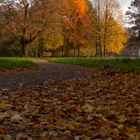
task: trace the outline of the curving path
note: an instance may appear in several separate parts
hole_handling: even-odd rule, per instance
[[[75,65],[71,65],[61,64],[51,63],[44,60],[36,60],[35,63],[37,63],[39,67],[39,68],[36,69],[23,71],[21,72],[5,74],[0,74],[0,89],[5,90],[7,90],[19,87],[23,87],[28,88],[38,85],[42,85],[45,81],[52,82],[58,82],[63,80],[67,80],[81,78],[89,75],[88,74],[87,68]]]

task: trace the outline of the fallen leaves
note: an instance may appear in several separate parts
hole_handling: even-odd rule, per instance
[[[25,67],[21,68],[23,67],[19,68],[21,67],[17,68],[19,67],[7,68],[0,68],[0,74],[10,74],[17,73],[23,71],[21,72],[26,71],[28,71],[36,69],[39,69],[37,65],[35,64],[34,64],[30,66],[23,68]]]
[[[82,107],[82,110],[87,113],[92,113],[94,109],[95,108],[91,105],[87,103]]]
[[[10,104],[1,102],[0,105],[0,109],[10,109],[11,107],[11,105]]]
[[[140,86],[138,82],[140,83],[140,77],[134,75],[133,77],[128,74],[117,73],[110,76],[108,71],[100,70],[91,74],[91,77],[84,79],[75,79],[67,81],[55,82],[50,84],[46,82],[42,86],[38,86],[31,89],[23,89],[21,88],[11,92],[9,91],[1,91],[0,106],[0,140],[2,139],[10,140],[14,139],[19,140],[32,140],[36,139],[43,140],[91,140],[95,139],[102,140],[102,139],[109,140],[121,140],[125,139],[130,140],[140,140]]]

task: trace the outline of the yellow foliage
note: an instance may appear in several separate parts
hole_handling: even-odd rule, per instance
[[[126,36],[125,29],[115,21],[114,20],[110,20],[107,26],[109,26],[107,29],[107,37],[106,41],[107,51],[116,53],[120,53],[120,52],[124,47],[124,45],[126,41]]]
[[[63,45],[63,37],[61,33],[57,32],[55,33],[45,33],[45,40],[44,47],[49,50],[54,50],[58,48]]]

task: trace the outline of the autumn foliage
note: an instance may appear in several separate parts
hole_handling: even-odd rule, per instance
[[[48,52],[52,52],[53,56],[59,55],[64,56],[94,56],[94,55],[102,57],[107,55],[110,53],[119,53],[122,49],[126,41],[126,34],[123,25],[123,18],[121,14],[121,10],[118,1],[104,0],[103,1],[97,0],[92,0],[92,2],[87,0],[39,0],[34,0],[30,1],[24,0],[20,0],[15,2],[14,0],[10,1],[5,1],[5,0],[1,2],[0,10],[1,12],[0,26],[1,30],[0,29],[1,34],[0,38],[1,45],[4,46],[4,42],[9,42],[10,45],[20,46],[19,51],[22,56],[39,56],[48,55],[47,51]]]

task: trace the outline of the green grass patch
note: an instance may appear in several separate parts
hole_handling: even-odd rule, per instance
[[[58,63],[71,64],[82,65],[86,66],[101,67],[108,68],[112,68],[126,72],[131,72],[140,73],[140,59],[122,59],[124,58],[117,59],[107,58],[103,59],[91,58],[53,58],[49,61],[52,62]]]
[[[33,59],[31,58],[14,58],[0,57],[0,68],[8,69],[15,68],[25,68],[35,65],[33,62]]]

